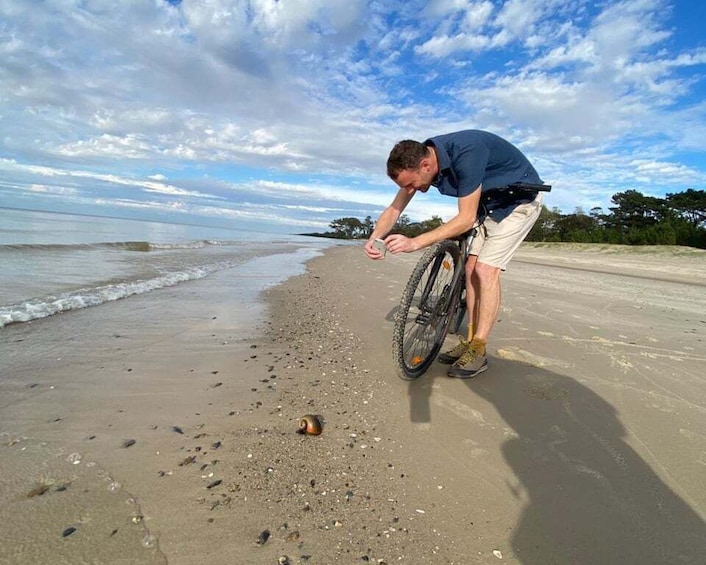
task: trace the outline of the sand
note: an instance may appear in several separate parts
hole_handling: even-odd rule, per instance
[[[503,277],[503,305],[489,348],[490,369],[472,381],[450,379],[438,363],[415,383],[397,379],[390,351],[394,311],[417,255],[392,256],[373,263],[356,246],[337,246],[309,263],[307,272],[265,292],[266,308],[238,305],[231,297],[235,282],[224,273],[112,304],[6,328],[0,332],[0,355],[4,369],[0,384],[0,563],[312,563],[441,563],[596,564],[702,563],[706,550],[706,347],[706,253],[662,248],[640,253],[630,249],[526,244]],[[300,416],[318,414],[325,425],[319,436],[296,434]],[[243,321],[255,319],[257,332],[244,336]]]

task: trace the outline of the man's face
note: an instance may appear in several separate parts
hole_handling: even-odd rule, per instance
[[[410,195],[417,191],[424,193],[427,192],[433,179],[433,175],[428,171],[429,167],[425,167],[423,163],[418,169],[405,169],[400,172],[395,180],[396,184]]]

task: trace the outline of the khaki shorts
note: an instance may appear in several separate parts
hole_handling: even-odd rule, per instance
[[[479,257],[477,261],[504,270],[514,254],[530,231],[541,213],[544,194],[540,192],[532,202],[524,203],[517,206],[504,218],[501,210],[498,215],[492,213],[488,215],[479,229],[477,237],[473,241],[470,253]],[[492,217],[499,215],[502,219],[498,221]]]

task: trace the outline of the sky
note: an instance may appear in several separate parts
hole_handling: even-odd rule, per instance
[[[701,0],[429,0],[0,0],[0,206],[170,221],[288,233],[327,230],[333,218],[378,216],[398,190],[384,172],[391,147],[400,139],[420,139],[464,129],[483,129],[499,134],[521,148],[552,189],[544,203],[565,213],[601,207],[607,212],[615,193],[633,189],[654,197],[706,186],[706,3]],[[433,190],[416,196],[405,211],[413,222],[439,215],[446,221],[456,213],[456,201]]]

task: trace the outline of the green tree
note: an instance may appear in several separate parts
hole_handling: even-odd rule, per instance
[[[364,233],[362,237],[367,238],[365,239],[369,238],[372,233],[374,229],[374,222],[371,216],[368,215],[363,222],[363,225]]]
[[[591,217],[587,215],[578,207],[575,213],[561,216],[555,221],[555,229],[558,233],[561,241],[587,243],[595,241],[595,234],[597,227],[595,220]]]
[[[556,230],[556,225],[561,215],[558,209],[549,210],[546,206],[543,206],[538,219],[531,230],[526,239],[529,241],[560,241],[558,233]]]
[[[593,219],[596,226],[603,229],[606,225],[608,216],[606,215],[601,207],[593,207],[590,211],[590,215]]]
[[[398,219],[398,220],[395,227],[399,230],[405,229],[404,228],[412,223],[408,215],[404,214],[402,214]]]
[[[437,215],[433,215],[431,218],[420,223],[421,226],[424,232],[440,227],[444,223],[441,217]]]
[[[664,200],[654,197],[646,196],[635,190],[629,190],[624,192],[615,194],[611,200],[616,206],[610,208],[613,213],[613,218],[622,227],[626,229],[647,227],[653,225],[665,217],[668,211]]]
[[[421,234],[436,228],[440,226],[444,223],[441,217],[435,215],[431,218],[420,222],[409,223],[399,229],[399,233],[400,233],[408,237],[415,237]]]
[[[706,191],[702,190],[696,190],[691,188],[681,193],[667,193],[666,200],[669,206],[681,217],[695,227],[706,227]]]
[[[353,239],[361,237],[364,237],[366,229],[363,223],[358,218],[350,217],[345,217],[334,220],[330,223],[330,226],[334,231],[335,236],[344,239]]]
[[[646,229],[673,216],[673,212],[669,209],[664,199],[644,195],[636,190],[630,190],[613,195],[611,200],[616,206],[610,208],[612,215],[607,218],[607,227],[617,233],[617,243],[638,244],[646,239]]]

